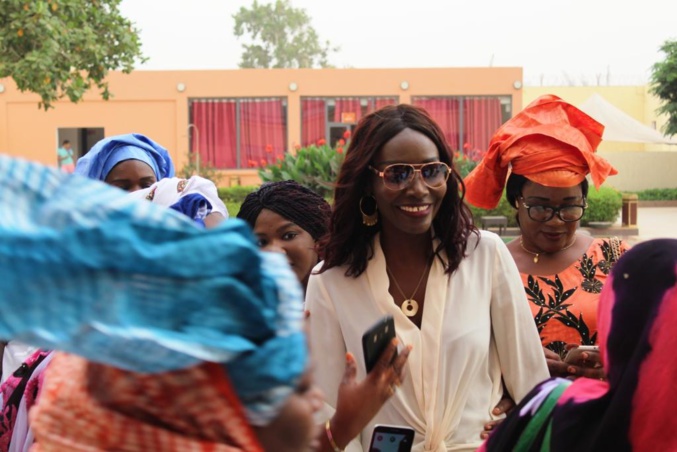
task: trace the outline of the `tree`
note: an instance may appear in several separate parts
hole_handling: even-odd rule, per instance
[[[311,20],[304,9],[293,8],[287,0],[276,0],[275,4],[260,4],[255,0],[250,9],[243,7],[233,16],[235,20],[234,33],[239,38],[246,35],[251,44],[243,44],[244,50],[239,67],[244,68],[308,68],[316,66],[329,67],[327,55],[339,49],[331,47],[329,41],[321,44],[317,33],[311,24]]]
[[[665,55],[665,59],[654,64],[652,68],[651,83],[650,91],[663,102],[657,112],[668,116],[668,120],[663,130],[667,136],[671,136],[677,134],[677,40],[668,40],[659,48]]]
[[[40,107],[51,108],[54,101],[67,96],[72,102],[78,102],[87,90],[94,85],[100,89],[102,97],[108,101],[110,94],[105,77],[110,70],[120,69],[126,73],[132,72],[135,61],[143,61],[138,33],[130,21],[121,16],[118,7],[121,0],[0,0],[0,78],[12,77],[20,91],[37,93],[41,98]]]

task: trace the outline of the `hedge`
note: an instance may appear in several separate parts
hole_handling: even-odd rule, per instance
[[[638,200],[650,201],[677,200],[677,188],[664,188],[660,189],[649,189],[635,192],[638,196]]]
[[[588,208],[581,222],[584,227],[591,222],[608,222],[613,223],[617,220],[622,204],[622,194],[614,188],[603,186],[598,191],[591,187],[588,196]],[[247,195],[259,188],[255,186],[235,186],[231,187],[219,188],[219,197],[225,202],[231,216],[235,216],[239,211],[240,206]],[[508,227],[516,227],[515,209],[508,204],[504,194],[496,208],[491,210],[481,209],[470,206],[476,224],[480,224],[479,219],[484,216],[502,215],[508,217]]]

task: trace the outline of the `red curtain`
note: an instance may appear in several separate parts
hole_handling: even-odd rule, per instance
[[[464,153],[474,160],[480,160],[488,149],[490,139],[494,133],[500,126],[502,122],[502,116],[500,99],[495,97],[464,98]]]
[[[336,98],[335,101],[334,117],[333,120],[335,122],[342,122],[342,113],[355,113],[355,122],[357,122],[361,119],[362,115],[362,109],[361,105],[360,98]]]
[[[445,97],[437,98],[413,98],[413,105],[424,108],[441,128],[452,150],[458,150],[459,146],[459,108],[460,102],[457,98]]]
[[[236,168],[237,164],[236,155],[236,101],[224,100],[200,100],[192,102],[191,123],[194,127],[191,128],[191,150],[199,154],[201,161],[208,162],[218,168]]]
[[[286,146],[286,120],[285,109],[282,100],[274,99],[264,100],[240,100],[240,127],[241,167],[253,167],[264,166],[275,161],[277,155],[285,154]]]
[[[327,139],[325,130],[326,126],[326,108],[324,99],[302,99],[301,105],[302,137],[302,141],[301,145],[305,147],[316,143],[321,139]]]
[[[377,98],[373,99],[370,103],[371,108],[369,112],[377,110],[385,106],[390,105],[397,105],[397,98],[394,98],[390,97],[392,98]]]

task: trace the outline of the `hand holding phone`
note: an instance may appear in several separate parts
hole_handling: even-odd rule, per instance
[[[381,355],[385,350],[390,342],[396,337],[395,330],[394,320],[392,316],[386,316],[379,321],[365,332],[362,338],[362,343],[366,369],[367,373],[371,371],[378,361]]]
[[[376,425],[373,432],[370,445],[369,452],[410,452],[413,446],[414,434],[413,428],[402,426]]]
[[[570,349],[564,359],[564,363],[587,367],[594,367],[597,362],[599,362],[599,346],[579,346]],[[583,353],[587,353],[588,358],[583,359]]]

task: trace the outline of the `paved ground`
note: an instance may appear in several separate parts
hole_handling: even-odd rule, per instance
[[[637,216],[638,228],[638,236],[627,236],[626,240],[631,244],[654,238],[677,238],[677,207],[639,207]]]

